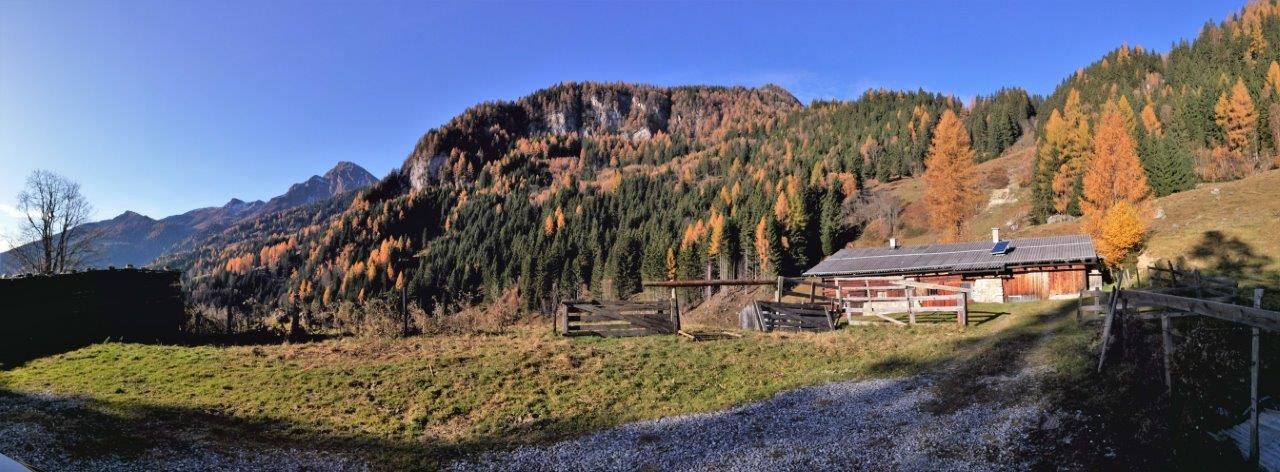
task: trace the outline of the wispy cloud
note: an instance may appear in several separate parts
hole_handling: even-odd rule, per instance
[[[9,218],[20,219],[25,217],[25,214],[17,208],[11,205],[4,204],[0,204],[0,216]]]

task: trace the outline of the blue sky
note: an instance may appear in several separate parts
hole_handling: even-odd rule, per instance
[[[128,209],[159,217],[230,200],[268,198],[342,160],[355,161],[380,177],[401,163],[420,135],[473,104],[486,100],[511,99],[564,80],[632,81],[659,84],[781,84],[806,102],[814,98],[856,98],[865,88],[923,88],[967,97],[1014,85],[1047,94],[1064,77],[1125,42],[1165,51],[1178,38],[1193,38],[1207,20],[1219,21],[1243,5],[1243,1],[1133,2],[847,2],[843,3],[649,2],[642,3],[314,1],[225,2],[118,1],[80,2],[0,0],[0,230],[13,227],[11,207],[26,175],[37,168],[51,169],[79,182],[104,219]]]

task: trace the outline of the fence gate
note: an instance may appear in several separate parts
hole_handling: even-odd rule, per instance
[[[559,310],[557,328],[561,335],[596,335],[610,337],[639,336],[658,334],[676,334],[679,330],[679,323],[670,301],[652,302],[631,302],[613,301],[576,300],[563,302]]]
[[[761,330],[767,332],[777,330],[812,331],[817,332],[834,330],[834,323],[826,306],[822,304],[804,304],[756,301],[757,322]]]

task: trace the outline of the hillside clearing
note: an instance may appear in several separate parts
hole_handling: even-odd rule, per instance
[[[329,457],[368,462],[377,468],[438,467],[447,461],[490,449],[544,444],[635,421],[722,409],[764,399],[788,389],[837,381],[897,377],[932,372],[945,365],[960,366],[952,382],[940,377],[936,387],[959,395],[939,395],[967,403],[1008,400],[987,396],[971,377],[1007,374],[1021,368],[1022,351],[1032,344],[1070,304],[1039,302],[1013,305],[975,305],[971,310],[1001,315],[977,326],[859,327],[815,335],[749,333],[744,339],[691,343],[670,335],[627,339],[557,338],[540,330],[524,329],[501,335],[420,337],[399,340],[347,339],[281,346],[191,347],[106,343],[39,360],[0,373],[0,430],[9,431],[0,442],[0,451],[54,469],[88,469],[103,459],[147,469],[148,460],[181,443],[196,443],[210,455],[321,453]],[[932,402],[937,412],[955,411],[949,402]]]

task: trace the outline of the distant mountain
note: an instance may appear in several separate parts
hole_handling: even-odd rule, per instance
[[[237,223],[250,221],[262,216],[302,206],[367,187],[378,181],[374,176],[356,164],[343,161],[321,176],[313,176],[306,181],[292,185],[287,192],[266,202],[260,201],[247,202],[234,198],[221,207],[201,208],[157,220],[130,210],[112,219],[85,224],[85,230],[101,232],[98,250],[100,256],[90,265],[105,266],[146,265],[178,247],[192,247],[211,236]],[[0,254],[0,272],[12,271],[6,254]]]

